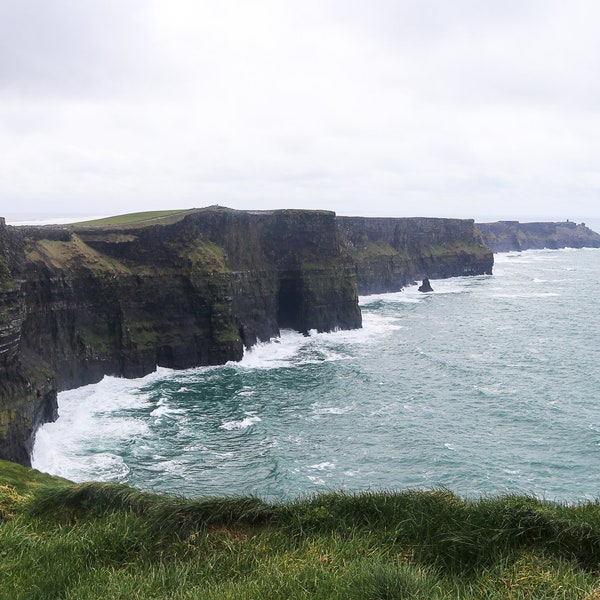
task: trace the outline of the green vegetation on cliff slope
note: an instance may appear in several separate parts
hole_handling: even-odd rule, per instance
[[[600,504],[595,502],[569,507],[522,497],[507,497],[465,501],[446,491],[350,494],[332,493],[284,504],[267,504],[256,498],[206,498],[193,500],[142,493],[126,486],[94,483],[77,485],[8,463],[0,462],[0,599],[128,599],[317,598],[518,599],[525,598],[600,599]]]
[[[68,241],[42,239],[27,243],[26,256],[32,262],[42,263],[51,268],[56,269],[73,271],[82,268],[94,273],[104,273],[112,275],[121,275],[129,273],[129,269],[120,262],[95,250],[87,244],[77,235],[73,235]]]
[[[83,222],[75,223],[74,226],[95,226],[102,227],[116,225],[130,225],[141,224],[145,225],[159,222],[165,224],[171,223],[181,219],[187,214],[194,211],[194,209],[181,209],[179,210],[149,211],[145,212],[131,213],[113,216]]]

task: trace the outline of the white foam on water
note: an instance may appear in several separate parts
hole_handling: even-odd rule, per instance
[[[320,485],[325,485],[325,481],[320,477],[309,475],[307,475],[307,479],[313,483],[313,484]]]
[[[187,453],[198,452],[208,452],[209,448],[203,445],[197,445],[193,444],[188,446],[184,447],[183,451]]]
[[[117,416],[118,411],[144,408],[149,404],[147,395],[139,392],[141,381],[145,383],[157,377],[156,373],[140,380],[129,380],[111,377],[106,377],[99,383],[60,393],[58,397],[59,417],[56,422],[45,424],[38,430],[32,454],[32,464],[36,469],[79,481],[92,478],[102,480],[120,480],[128,471],[121,458],[114,454],[111,450],[148,433],[147,424],[131,416]]]
[[[291,366],[291,361],[297,354],[299,349],[305,342],[307,338],[300,333],[290,330],[282,330],[280,338],[275,338],[269,341],[264,342],[260,342],[245,351],[242,360],[238,363],[232,363],[232,366],[249,369],[270,369]]]
[[[318,333],[313,330],[307,336],[292,330],[281,330],[281,338],[275,338],[269,341],[258,343],[250,349],[246,350],[242,359],[239,363],[228,363],[228,366],[245,369],[260,369],[264,370],[293,367],[310,364],[316,364],[328,361],[334,361],[345,360],[351,356],[347,348],[368,342],[380,342],[383,336],[392,331],[402,327],[398,322],[398,318],[368,312],[363,314],[363,328],[357,329]],[[243,390],[239,395],[246,395]]]
[[[473,280],[473,277],[457,277],[448,279],[429,279],[434,292],[426,293],[419,292],[417,285],[407,287],[403,290],[399,292],[376,294],[359,297],[359,304],[364,307],[379,303],[389,304],[391,305],[404,303],[409,304],[417,304],[437,295],[465,293]]]
[[[319,463],[312,465],[308,465],[307,468],[319,471],[330,471],[336,469],[336,464],[328,461],[324,462]]]
[[[351,407],[335,408],[337,407],[328,407],[330,408],[325,408],[319,409],[314,412],[319,415],[332,414],[336,415],[345,414],[351,410]]]
[[[83,481],[87,479],[90,471],[94,473],[94,479],[102,481],[124,481],[129,474],[130,470],[121,457],[117,455],[109,453],[90,455],[78,463],[78,471],[71,468],[69,472],[64,474],[58,473],[58,474],[74,481]],[[77,474],[77,478],[73,478],[73,474]]]
[[[557,297],[561,294],[554,292],[521,292],[519,293],[510,293],[512,294],[504,293],[500,293],[492,294],[492,297],[499,298],[507,298],[511,299],[524,298],[536,298],[553,297]]]
[[[503,472],[510,475],[518,475],[522,472],[519,470],[512,470],[504,467]]]
[[[262,421],[262,419],[256,415],[251,412],[247,412],[245,418],[239,420],[235,420],[223,421],[219,428],[230,431],[233,430],[241,430],[246,429],[257,423]]]
[[[496,386],[495,387],[491,386],[474,386],[474,389],[479,392],[486,396],[490,396],[492,397],[499,396],[503,394],[503,390]]]
[[[435,297],[436,295],[455,294],[461,294],[467,292],[468,290],[467,284],[472,283],[472,277],[470,280],[461,277],[435,280],[431,279],[430,282],[434,291],[426,294],[419,293],[426,297]]]
[[[226,459],[233,458],[235,457],[235,453],[230,451],[231,452],[225,452],[221,453],[217,452],[213,453],[215,457],[222,460]]]
[[[256,395],[257,392],[254,390],[244,390],[237,392],[238,397],[239,396],[248,397],[255,395]]]
[[[333,406],[322,406],[318,403],[313,404],[313,418],[319,418],[325,415],[341,415],[349,413],[353,410],[353,406],[345,406],[341,407]]]
[[[184,410],[179,408],[175,408],[170,405],[168,399],[162,396],[157,403],[156,407],[150,414],[154,417],[158,418],[167,416],[184,414],[187,412]]]
[[[148,470],[161,473],[166,473],[173,476],[188,480],[189,478],[189,466],[185,462],[180,460],[171,459],[169,460],[164,460],[144,467]]]
[[[416,286],[413,291],[412,287],[407,290],[403,290],[399,292],[390,292],[378,294],[373,294],[366,296],[359,296],[359,306],[368,306],[380,302],[393,304],[396,303],[419,303],[425,296],[421,293],[416,291]]]
[[[348,347],[361,347],[367,344],[375,343],[380,345],[390,333],[403,328],[398,315],[387,315],[365,311],[362,313],[362,329],[342,330],[330,333],[320,333],[315,336],[315,340],[320,344],[319,347],[336,353],[345,358],[346,354],[340,354],[340,349],[344,350]]]

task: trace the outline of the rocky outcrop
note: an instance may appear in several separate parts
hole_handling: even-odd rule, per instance
[[[495,252],[504,252],[546,248],[550,249],[567,248],[600,247],[600,235],[586,227],[584,223],[578,224],[570,221],[562,222],[541,222],[521,223],[517,221],[501,221],[492,223],[478,223],[477,227],[481,232],[485,243]]]
[[[57,416],[57,391],[99,381],[105,374],[134,378],[149,373],[158,365],[177,369],[202,365],[220,364],[242,358],[243,348],[278,335],[281,328],[292,328],[301,332],[356,328],[362,326],[357,294],[397,290],[419,278],[491,273],[492,257],[471,221],[440,219],[372,219],[337,217],[332,212],[290,210],[255,212],[212,207],[181,212],[164,218],[121,224],[31,227],[9,227],[0,219],[0,457],[28,465],[36,428]]]
[[[338,226],[356,265],[359,294],[381,293],[400,290],[405,286],[425,277],[440,278],[469,275],[491,274],[493,265],[493,254],[483,241],[480,233],[475,227],[473,220],[428,218],[383,218],[337,217]]]
[[[429,278],[425,277],[422,282],[422,284],[418,287],[418,291],[424,293],[429,293],[434,291],[430,283],[430,282]]]

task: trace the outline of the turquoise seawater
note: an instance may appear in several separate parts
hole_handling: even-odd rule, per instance
[[[139,380],[105,378],[102,383],[59,394],[59,420],[40,429],[34,452],[34,467],[78,481],[97,480],[126,482],[147,490],[189,495],[254,494],[267,499],[283,499],[325,490],[365,490],[445,487],[465,496],[519,492],[549,499],[575,501],[600,497],[600,249],[550,251],[546,250],[496,255],[494,275],[431,281],[435,292],[421,295],[413,286],[399,293],[362,297],[363,330],[304,336],[286,330],[280,339],[260,345],[247,353],[241,363],[176,372],[163,369]]]

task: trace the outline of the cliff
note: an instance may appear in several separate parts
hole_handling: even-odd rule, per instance
[[[279,334],[279,328],[288,327],[302,332],[361,327],[353,264],[338,239],[334,212],[282,211],[255,213],[212,208],[181,213],[181,217],[144,223],[107,226],[34,227],[0,227],[0,456],[27,465],[37,425],[56,417],[56,391],[98,381],[106,374],[128,377],[143,376],[159,366],[177,368],[224,363],[242,358],[243,347]]]
[[[520,250],[548,248],[552,249],[565,248],[600,247],[600,235],[587,227],[583,223],[579,224],[570,221],[562,222],[543,222],[521,223],[517,221],[500,221],[492,223],[478,223],[476,227],[480,230],[486,244],[495,252],[522,251]]]
[[[105,375],[140,377],[161,366],[177,369],[240,360],[245,347],[278,335],[281,327],[305,332],[356,328],[362,326],[357,294],[397,290],[425,275],[436,278],[492,272],[492,256],[471,221],[438,219],[372,219],[337,217],[329,211],[238,211],[217,207],[169,213],[135,215],[69,226],[9,227],[0,219],[0,457],[27,465],[38,425],[57,417],[57,392],[100,380]]]
[[[369,294],[401,290],[405,286],[425,277],[440,278],[469,275],[491,274],[493,265],[493,254],[483,241],[472,220],[428,218],[383,218],[337,217],[337,222],[343,239],[356,265],[359,294]]]

